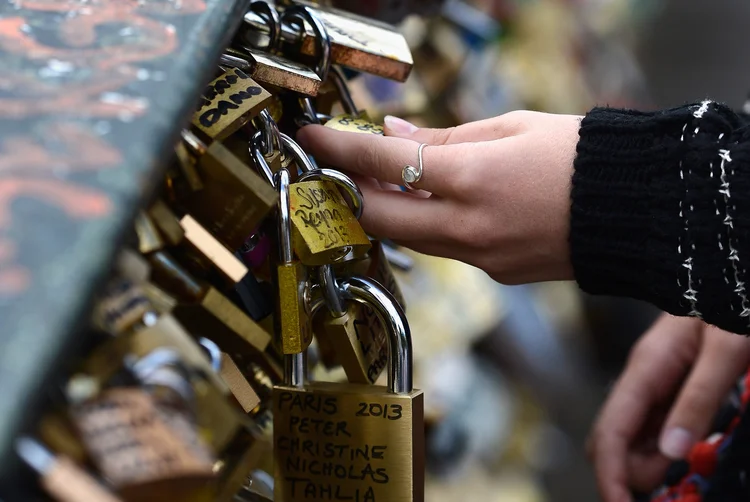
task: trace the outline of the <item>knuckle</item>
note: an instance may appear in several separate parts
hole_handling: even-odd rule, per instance
[[[371,176],[378,177],[378,166],[380,158],[381,147],[372,141],[364,144],[359,155],[355,156],[354,163],[356,167],[356,171],[361,174]]]

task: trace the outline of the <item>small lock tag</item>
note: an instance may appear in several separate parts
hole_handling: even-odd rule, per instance
[[[194,115],[192,121],[193,126],[213,140],[222,140],[237,131],[269,104],[272,96],[239,68],[232,68],[210,83],[205,89],[197,111]]]
[[[138,388],[114,388],[106,391],[96,399],[76,406],[72,410],[74,420],[84,443],[94,462],[103,474],[120,493],[132,494],[132,500],[141,500],[140,494],[148,493],[152,483],[176,482],[168,487],[172,490],[203,487],[214,478],[213,469],[214,460],[209,450],[198,437],[195,429],[186,418],[159,410],[150,395]]]
[[[333,183],[324,181],[306,181],[293,184],[291,191],[291,217],[293,225],[294,248],[302,263],[309,266],[316,266],[334,263],[352,252],[355,257],[362,257],[371,247],[370,241],[341,194]]]
[[[247,165],[242,162],[221,143],[213,142],[207,147],[189,133],[183,133],[197,149],[197,166],[205,188],[188,194],[179,201],[191,215],[219,240],[230,249],[235,250],[240,248],[246,239],[260,224],[275,206],[277,197],[276,192]]]
[[[363,118],[356,118],[345,114],[343,115],[339,115],[326,122],[325,126],[332,129],[341,131],[379,135],[384,135],[384,130],[383,126],[375,124]]]

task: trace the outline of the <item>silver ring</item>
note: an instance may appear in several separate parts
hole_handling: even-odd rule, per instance
[[[419,146],[418,153],[418,168],[407,164],[402,171],[402,181],[404,186],[409,189],[416,190],[416,189],[413,185],[417,183],[422,179],[423,173],[423,149],[429,145],[423,143]]]

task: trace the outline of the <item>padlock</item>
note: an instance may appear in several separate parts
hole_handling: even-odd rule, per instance
[[[242,70],[238,68],[230,68],[206,87],[192,120],[193,127],[200,131],[210,140],[222,140],[237,131],[271,103],[271,94],[263,88]]]
[[[256,80],[265,85],[287,90],[304,95],[315,96],[319,92],[322,82],[314,70],[304,65],[275,54],[255,49],[251,46],[236,42],[234,47],[227,49],[227,53],[248,64],[248,73]]]
[[[277,314],[275,318],[279,348],[281,354],[299,354],[306,350],[312,341],[312,330],[306,290],[308,286],[307,270],[300,261],[295,261],[292,247],[291,198],[290,189],[295,185],[291,185],[288,171],[282,170],[274,175],[274,181],[279,193],[278,220],[278,235],[279,261],[276,271],[276,281],[278,292]]]
[[[296,6],[309,8],[324,26],[330,37],[332,63],[400,82],[405,82],[410,75],[413,65],[413,58],[405,38],[396,28],[387,24],[357,16],[341,10],[317,5],[308,1],[301,0],[293,2]],[[282,21],[280,38],[282,43],[296,47],[305,55],[311,56],[316,53],[316,43],[317,35],[310,25],[301,29],[302,41],[299,45],[300,28]],[[246,16],[245,21],[257,32],[267,36],[269,28],[260,16]]]
[[[75,405],[72,414],[82,440],[94,463],[124,500],[141,501],[149,500],[156,501],[171,497],[178,499],[199,492],[204,496],[194,500],[210,500],[211,484],[214,479],[213,466],[214,460],[208,448],[198,439],[196,431],[190,427],[177,427],[161,414],[152,397],[142,389],[135,387],[109,388],[94,400]]]
[[[41,484],[47,493],[60,502],[120,502],[120,499],[113,494],[76,463],[67,457],[62,455],[56,456],[37,441],[28,437],[21,437],[16,440],[15,449],[21,459],[39,474]]]
[[[423,393],[413,389],[411,335],[403,312],[389,293],[376,283],[365,278],[354,277],[341,280],[338,286],[344,300],[370,304],[388,327],[389,355],[388,387],[319,382],[305,383],[304,355],[288,357],[285,385],[274,387],[275,501],[282,502],[313,500],[381,500],[391,502],[424,501],[424,453]]]
[[[198,138],[187,131],[183,131],[183,138],[197,156],[197,167],[204,185],[202,190],[188,193],[178,201],[194,218],[229,249],[236,250],[276,205],[276,192],[263,180],[220,143],[215,141],[206,147]]]
[[[162,316],[156,325],[125,337],[118,337],[97,350],[87,361],[83,369],[101,380],[109,379],[119,367],[124,355],[128,354],[137,356],[146,355],[165,348],[178,354],[184,366],[190,370],[191,381],[195,402],[195,416],[203,437],[210,442],[212,449],[220,459],[212,468],[215,474],[217,495],[216,501],[229,502],[242,485],[245,476],[259,460],[259,456],[266,450],[266,442],[260,433],[254,432],[252,423],[228,401],[229,391],[219,374],[215,372],[202,350],[195,342],[171,316]]]
[[[371,246],[369,239],[359,223],[358,218],[362,210],[362,195],[355,183],[348,177],[337,171],[322,169],[315,169],[302,149],[290,138],[282,133],[282,139],[286,152],[294,157],[296,163],[304,173],[291,188],[290,194],[294,249],[301,262],[309,266],[317,266],[334,263],[351,254],[355,257],[360,257],[367,253]],[[352,201],[356,211],[354,214],[337,187],[344,188]]]

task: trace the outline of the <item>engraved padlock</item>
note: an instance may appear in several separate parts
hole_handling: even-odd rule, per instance
[[[272,97],[270,93],[263,88],[239,68],[230,68],[216,79],[209,83],[202,94],[198,109],[193,116],[192,126],[210,140],[223,140],[237,131],[261,111],[267,107]]]
[[[413,389],[411,334],[403,312],[389,293],[376,283],[366,278],[353,277],[341,280],[338,286],[343,300],[370,304],[388,327],[389,366],[388,387],[322,382],[305,383],[306,368],[304,354],[289,356],[285,384],[274,389],[275,501],[292,502],[307,500],[384,500],[389,502],[424,501],[424,451],[423,392]]]
[[[300,146],[286,135],[282,134],[282,142],[287,153],[293,156],[303,173],[292,186],[291,195],[291,215],[294,228],[294,248],[300,259],[305,265],[316,266],[335,263],[349,256],[356,258],[364,256],[371,247],[370,241],[358,221],[363,209],[363,198],[360,189],[349,177],[338,171],[327,169],[316,169]],[[351,207],[343,197],[339,189],[347,194]]]
[[[235,250],[241,247],[247,237],[263,220],[276,204],[276,193],[251,169],[220,143],[215,141],[207,146],[193,134],[183,130],[183,138],[197,158],[196,166],[203,182],[203,189],[185,194],[179,201],[191,215],[219,240],[230,249]]]

